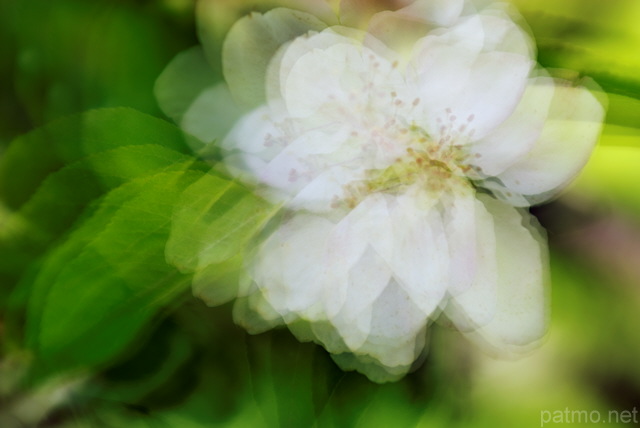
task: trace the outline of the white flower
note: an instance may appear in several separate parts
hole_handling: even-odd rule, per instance
[[[266,102],[243,117],[223,141],[228,169],[245,181],[256,184],[266,196],[288,209],[283,220],[254,252],[248,265],[248,279],[236,308],[236,318],[254,332],[285,322],[300,338],[321,343],[343,367],[358,369],[377,381],[389,380],[405,374],[424,348],[426,327],[431,320],[444,317],[469,336],[501,354],[525,352],[543,336],[546,328],[546,243],[534,219],[522,207],[548,199],[568,183],[586,162],[600,129],[604,109],[588,90],[550,77],[535,67],[532,44],[527,35],[498,7],[471,14],[463,11],[462,2],[418,1],[397,12],[374,16],[368,32],[337,26],[301,33],[278,49],[266,68]],[[412,20],[422,24],[410,37],[394,37],[384,30]],[[430,22],[420,10],[433,10],[434,4],[446,8],[439,23]],[[280,9],[272,15],[297,20],[301,13]],[[233,29],[226,47],[235,46]]]

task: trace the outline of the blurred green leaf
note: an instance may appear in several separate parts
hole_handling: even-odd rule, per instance
[[[170,171],[174,165],[188,161],[190,157],[156,145],[125,146],[91,155],[82,160],[63,167],[46,178],[29,200],[16,211],[6,215],[0,237],[0,252],[12,256],[0,259],[0,272],[19,274],[33,258],[58,238],[65,230],[69,228],[87,207],[88,203],[97,198],[107,189],[117,187],[129,180],[161,171]]]
[[[174,215],[174,224],[167,247],[167,259],[182,270],[191,272],[202,269],[210,265],[222,262],[238,254],[253,236],[259,231],[278,208],[253,194],[244,187],[212,175],[206,175],[186,189],[181,197]]]
[[[110,190],[132,179],[173,168],[174,164],[182,164],[191,158],[184,134],[174,125],[130,109],[121,108],[97,110],[59,120],[14,140],[0,161],[0,272],[1,280],[8,285],[14,284],[27,266],[66,232],[83,213],[87,213],[92,209],[90,203]]]
[[[197,377],[197,367],[193,363],[194,345],[190,342],[190,338],[182,329],[178,329],[171,317],[163,320],[135,351],[114,366],[108,368],[100,377],[98,381],[100,388],[100,399],[112,401],[119,403],[130,403],[146,407],[151,403],[155,408],[167,403],[159,403],[159,392],[165,391],[164,396],[168,396],[172,400],[180,400],[192,391],[184,385],[186,378]],[[188,375],[185,375],[185,368],[188,368]]]
[[[108,363],[139,335],[163,307],[170,306],[188,285],[189,278],[165,263],[166,255],[186,272],[195,272],[194,290],[209,303],[229,300],[243,256],[235,254],[250,241],[255,225],[242,221],[247,215],[257,223],[267,221],[273,209],[241,187],[205,173],[209,166],[193,163],[192,145],[178,129],[163,121],[129,110],[108,110],[73,116],[19,138],[0,157],[0,295],[8,290],[5,272],[22,277],[22,289],[30,298],[28,335],[42,369],[52,371]],[[541,409],[589,409],[632,408],[638,397],[637,287],[618,285],[612,263],[598,266],[605,276],[594,275],[591,261],[573,252],[569,260],[554,255],[554,323],[549,343],[521,363],[485,362],[469,350],[442,350],[442,343],[434,343],[427,364],[463,358],[463,364],[453,364],[455,374],[474,381],[453,387],[455,377],[436,364],[437,377],[425,377],[423,369],[392,385],[373,385],[357,374],[340,372],[319,347],[299,343],[284,331],[249,338],[230,322],[229,306],[218,318],[190,318],[174,335],[161,330],[167,344],[154,335],[145,354],[125,355],[124,363],[135,361],[144,366],[126,366],[110,395],[71,408],[42,425],[154,427],[267,426],[365,427],[408,426],[433,427],[538,426]],[[0,38],[6,54],[0,56],[1,93],[0,145],[17,132],[59,116],[96,106],[129,105],[156,112],[151,90],[154,79],[181,44],[174,40],[193,38],[193,28],[164,27],[167,17],[156,15],[158,2],[24,0],[0,2]],[[640,60],[636,47],[640,45],[640,3],[634,0],[515,1],[533,29],[543,66],[577,70],[560,74],[575,80],[591,75],[609,94],[609,110],[601,144],[575,188],[598,203],[625,207],[634,220],[640,211],[640,200],[637,192],[640,136]],[[212,122],[206,117],[190,114],[191,127],[183,119],[198,97],[168,83],[180,106],[180,125],[201,139]],[[187,401],[181,378],[185,364],[201,383]],[[222,9],[214,18],[225,19],[224,11],[248,10],[247,2],[216,1],[206,2]],[[222,98],[211,90],[211,96],[201,98],[205,111]],[[221,206],[210,206],[200,192],[220,195]],[[220,57],[221,37],[208,47],[211,57]],[[631,259],[634,253],[621,246],[612,258]],[[469,405],[457,407],[455,400],[471,390]],[[167,222],[176,219],[181,236],[173,235]],[[201,332],[196,344],[187,341],[194,331]],[[173,254],[162,246],[171,235]],[[193,362],[192,356],[206,346],[208,350]],[[212,75],[220,78],[220,64],[215,64]],[[208,222],[221,212],[225,220]],[[151,405],[138,408],[143,396]],[[619,377],[627,382],[605,385]],[[597,238],[588,247],[601,247]]]
[[[312,381],[314,354],[314,346],[307,344],[291,344],[291,338],[281,334],[269,334],[252,338],[248,345],[249,368],[252,381],[252,392],[253,396],[267,427],[311,426],[316,418],[313,403],[313,394],[315,389]]]
[[[178,128],[167,122],[128,108],[115,108],[95,110],[61,119],[22,136],[13,141],[0,160],[0,196],[3,202],[8,208],[17,209],[29,199],[46,176],[66,165],[80,160],[89,155],[124,146],[145,145],[153,144],[185,154],[191,153],[184,134]]]
[[[173,205],[184,188],[201,176],[201,172],[162,173],[131,181],[108,194],[92,217],[70,235],[68,240],[51,252],[40,269],[34,283],[27,315],[27,343],[34,351],[42,368],[47,372],[94,365],[106,362],[135,336],[141,326],[146,322],[163,306],[169,303],[188,287],[190,278],[177,272],[164,262],[164,247],[169,233]]]
[[[191,277],[178,271],[165,261],[165,248],[171,231],[175,208],[177,222],[171,236],[176,248],[185,244],[188,257],[197,257],[201,251],[206,263],[221,262],[236,255],[275,209],[239,185],[209,173],[210,166],[196,161],[185,143],[186,136],[173,125],[129,109],[108,109],[94,111],[64,119],[17,139],[0,162],[0,196],[5,207],[0,215],[3,225],[0,243],[2,273],[22,277],[16,296],[29,301],[26,316],[26,342],[36,355],[40,371],[46,373],[104,364],[124,348],[162,307],[169,305],[190,286]],[[36,257],[57,242],[40,262]],[[192,248],[186,244],[195,239],[199,245]],[[191,226],[205,228],[195,232]]]
[[[254,236],[259,233],[268,221],[280,208],[268,203],[241,186],[212,175],[206,175],[186,189],[183,194],[174,213],[173,226],[166,250],[167,260],[183,272],[194,272],[193,285],[193,292],[209,305],[214,306],[230,301],[237,296],[245,250]]]

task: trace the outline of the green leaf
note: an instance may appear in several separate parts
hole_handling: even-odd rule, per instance
[[[183,194],[175,211],[173,227],[167,247],[167,259],[181,270],[187,272],[194,272],[229,259],[238,254],[249,241],[275,213],[278,208],[255,195],[242,186],[213,175],[205,175],[189,187]]]
[[[169,400],[181,400],[191,391],[185,387],[185,380],[198,377],[196,369],[200,367],[193,365],[195,349],[184,329],[175,324],[175,320],[169,317],[157,326],[152,333],[145,337],[144,342],[120,363],[103,372],[100,378],[104,390],[100,395],[100,399],[118,403],[135,403],[155,408],[167,404],[161,402],[168,395]],[[136,345],[141,343],[137,340]]]
[[[163,171],[171,170],[172,166],[189,161],[190,157],[156,145],[125,146],[95,154],[64,167],[48,176],[29,200],[16,211],[7,213],[0,236],[0,252],[12,255],[11,260],[3,259],[0,263],[0,271],[15,271],[25,267],[20,263],[15,263],[16,256],[23,255],[27,258],[36,256],[56,239],[75,222],[90,202],[100,196],[109,189],[117,187],[132,179]],[[8,266],[1,266],[6,261]]]
[[[93,216],[72,233],[68,240],[51,252],[42,265],[35,280],[27,315],[27,339],[29,347],[35,352],[40,369],[49,372],[104,364],[134,338],[144,324],[157,313],[158,309],[170,303],[187,289],[191,279],[167,265],[164,259],[164,249],[169,233],[173,208],[182,191],[204,174],[198,171],[162,173],[134,180],[116,189],[106,196]]]
[[[91,212],[91,202],[110,190],[132,179],[172,169],[174,165],[181,165],[191,159],[183,133],[172,124],[129,109],[103,109],[65,118],[16,139],[0,160],[0,271],[0,280],[7,285],[15,284],[28,265],[71,228],[78,218]]]
[[[191,153],[184,134],[175,126],[167,122],[128,108],[116,108],[90,111],[55,121],[48,125],[17,138],[11,144],[0,160],[0,199],[10,209],[17,209],[29,200],[46,176],[68,164],[78,161],[90,155],[124,146],[157,145],[184,154]]]
[[[286,333],[281,332],[253,337],[248,343],[247,357],[252,381],[251,385],[254,399],[268,427],[312,426],[317,414],[328,399],[327,390],[322,387],[331,380],[326,379],[313,384],[316,359],[324,360],[324,364],[329,364],[321,349],[311,344],[301,344]],[[321,401],[317,409],[315,406],[316,401]],[[320,392],[321,396],[315,394]]]
[[[0,187],[2,231],[0,235],[0,275],[21,279],[15,294],[18,308],[27,300],[25,335],[27,346],[35,353],[38,373],[45,374],[79,368],[105,365],[128,345],[160,310],[170,304],[191,286],[191,277],[167,263],[165,249],[171,233],[173,247],[178,251],[191,240],[200,240],[199,245],[175,257],[185,268],[201,260],[209,266],[207,279],[232,278],[240,265],[236,257],[275,209],[243,187],[221,177],[209,174],[210,166],[195,161],[181,131],[167,122],[127,109],[110,109],[94,111],[60,120],[17,139],[0,162]],[[22,315],[17,310],[10,322],[19,325]],[[225,267],[213,273],[211,266]],[[176,225],[172,226],[176,207]]]
[[[139,334],[140,330],[162,308],[170,304],[191,285],[191,276],[180,272],[165,261],[165,252],[172,263],[179,259],[181,268],[196,268],[198,263],[215,264],[231,259],[231,266],[237,267],[237,255],[276,209],[237,184],[195,169],[192,162],[187,161],[156,173],[127,181],[101,199],[95,213],[72,232],[67,240],[49,253],[41,265],[33,282],[27,315],[26,333],[28,346],[35,352],[41,371],[47,373],[106,364]],[[215,273],[225,276],[227,272]]]

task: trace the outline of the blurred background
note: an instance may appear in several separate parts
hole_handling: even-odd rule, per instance
[[[552,316],[547,342],[532,355],[517,361],[494,360],[484,355],[454,332],[435,325],[430,331],[428,356],[422,365],[400,382],[378,386],[359,374],[341,372],[321,347],[299,343],[284,329],[251,337],[232,323],[231,304],[210,308],[190,294],[190,277],[165,264],[163,218],[170,214],[170,202],[137,197],[136,186],[156,189],[168,201],[179,193],[181,178],[175,178],[175,192],[154,178],[140,183],[140,177],[167,162],[180,173],[197,175],[199,166],[175,166],[193,156],[177,130],[167,124],[153,96],[154,81],[175,54],[197,44],[193,0],[20,0],[0,0],[0,427],[449,427],[540,426],[564,410],[598,412],[599,422],[565,414],[555,425],[590,426],[638,426],[640,414],[629,420],[609,419],[609,411],[640,411],[640,25],[639,0],[513,0],[536,38],[539,63],[573,79],[589,75],[609,97],[608,115],[599,146],[578,180],[558,200],[531,209],[548,231],[551,252]],[[267,0],[227,2],[228,19],[271,6]],[[93,292],[95,285],[108,291],[106,298]],[[157,227],[146,231],[147,223],[158,218]],[[131,298],[126,291],[143,284]],[[130,298],[124,305],[113,294]],[[118,165],[115,173],[104,165]],[[145,288],[149,282],[162,287]],[[159,207],[150,214],[146,207]]]

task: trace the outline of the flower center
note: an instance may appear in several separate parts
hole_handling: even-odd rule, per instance
[[[365,179],[350,183],[344,186],[346,198],[342,201],[334,200],[334,206],[345,204],[350,208],[354,207],[368,195],[379,192],[391,194],[399,194],[405,191],[409,186],[418,185],[427,193],[440,193],[444,191],[451,191],[460,186],[471,186],[470,180],[481,170],[469,163],[469,156],[466,149],[463,145],[453,145],[450,138],[435,140],[429,136],[425,130],[414,125],[407,128],[408,132],[402,132],[402,144],[406,147],[405,154],[397,158],[392,164],[385,168],[367,170]]]

